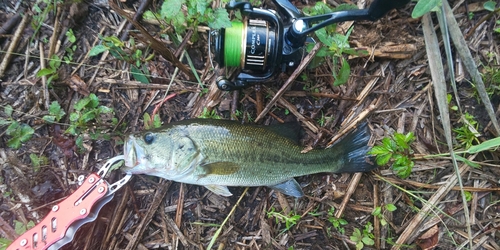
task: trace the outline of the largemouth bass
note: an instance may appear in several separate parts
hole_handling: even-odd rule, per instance
[[[243,125],[237,122],[224,120],[196,119],[170,123],[160,128],[130,135],[124,145],[125,164],[124,171],[128,173],[152,175],[179,182],[204,186],[215,193],[224,196],[232,195],[226,186],[268,186],[285,194],[301,198],[304,194],[294,177],[324,172],[329,173],[358,172],[369,171],[377,167],[366,162],[366,155],[369,149],[367,145],[370,135],[365,124],[345,137],[341,141],[326,149],[314,149],[306,153],[301,153],[303,148],[298,144],[299,134],[296,128],[301,127],[292,123],[271,126],[249,125]]]

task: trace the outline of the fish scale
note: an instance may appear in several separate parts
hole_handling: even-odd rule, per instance
[[[231,194],[226,186],[268,186],[289,195],[299,197],[304,194],[294,177],[318,173],[365,172],[377,167],[366,162],[366,155],[369,149],[367,144],[370,136],[366,125],[362,125],[355,131],[346,136],[338,143],[327,149],[314,149],[305,154],[300,151],[304,148],[297,144],[298,130],[296,124],[287,124],[270,126],[252,125],[243,125],[237,122],[224,120],[199,119],[171,123],[161,128],[130,135],[126,141],[124,153],[126,158],[124,171],[133,174],[146,174],[184,183],[202,185],[218,194],[227,196]]]

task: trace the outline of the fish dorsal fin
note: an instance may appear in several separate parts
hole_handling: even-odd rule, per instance
[[[288,195],[296,197],[302,197],[304,194],[300,186],[294,178],[292,178],[288,180],[283,182],[269,187],[282,193]]]
[[[300,140],[301,130],[302,129],[300,123],[295,121],[296,122],[288,122],[280,124],[271,125],[266,127],[269,130],[279,135],[287,138],[293,141],[298,144]]]
[[[204,175],[202,176],[213,175],[228,175],[232,174],[236,172],[240,169],[240,166],[235,163],[229,162],[213,162],[215,163],[211,163],[202,165],[203,171],[204,169]]]
[[[223,186],[214,184],[209,184],[211,185],[205,185],[205,187],[216,194],[223,196],[232,196],[232,193],[228,190],[227,186]]]

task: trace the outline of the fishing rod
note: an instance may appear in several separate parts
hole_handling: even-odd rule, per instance
[[[255,8],[248,2],[240,2],[232,1],[226,5],[226,10],[239,10],[244,18],[243,22],[234,20],[231,27],[209,31],[209,46],[214,55],[214,59],[221,67],[229,67],[238,68],[239,72],[235,76],[228,79],[224,76],[219,76],[216,81],[219,89],[228,91],[245,88],[255,84],[271,80],[276,74],[298,66],[304,55],[306,41],[314,41],[308,36],[313,32],[331,24],[347,21],[364,20],[374,21],[379,19],[392,9],[399,8],[407,4],[410,0],[376,0],[366,9],[347,10],[321,15],[305,17],[300,12],[289,0],[271,0],[277,6],[277,11],[270,9]]]

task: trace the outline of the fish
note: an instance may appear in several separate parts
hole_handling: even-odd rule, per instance
[[[377,168],[368,159],[370,133],[365,122],[331,147],[324,149],[313,149],[306,153],[302,153],[303,147],[299,144],[300,134],[300,124],[296,122],[266,126],[262,125],[244,124],[235,121],[215,119],[192,119],[169,123],[159,128],[128,135],[124,143],[124,153],[125,163],[122,170],[129,174],[145,174],[183,183],[200,185],[221,196],[232,196],[227,186],[266,186],[290,196],[301,197],[305,194],[295,177],[319,173],[340,173],[367,172]]]

